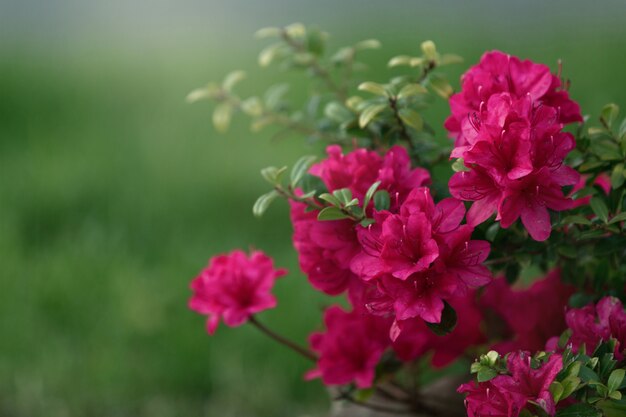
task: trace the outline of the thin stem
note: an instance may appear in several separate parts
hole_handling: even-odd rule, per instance
[[[258,321],[254,315],[249,318],[249,322],[262,332],[271,338],[279,343],[284,345],[306,358],[312,361],[316,362],[318,359],[316,355],[311,352],[307,349],[284,337],[276,333]]]
[[[401,118],[399,114],[399,110],[397,106],[397,100],[393,97],[389,97],[389,104],[400,129],[400,134],[403,139],[407,142],[410,149],[415,154],[415,146],[405,124]]]

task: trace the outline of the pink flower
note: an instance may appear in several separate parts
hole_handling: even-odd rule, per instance
[[[440,321],[445,299],[462,294],[470,287],[482,286],[492,278],[489,271],[482,263],[488,256],[490,248],[488,242],[471,240],[472,227],[459,225],[465,212],[462,202],[452,199],[447,199],[435,205],[427,188],[419,188],[412,191],[401,206],[398,214],[383,211],[374,213],[375,223],[366,228],[358,228],[357,234],[363,250],[351,262],[351,270],[362,279],[376,284],[376,291],[369,291],[366,303],[379,314],[391,314],[399,321],[419,317],[426,321],[435,323]]]
[[[325,385],[341,385],[353,382],[360,388],[368,388],[372,386],[375,376],[375,369],[383,353],[389,345],[388,331],[390,320],[372,315],[362,310],[356,310],[349,313],[336,306],[332,306],[325,311],[324,318],[326,333],[315,333],[310,336],[310,342],[312,349],[319,353],[317,368],[307,373],[306,378],[311,379],[320,377]]]
[[[572,309],[566,313],[566,318],[567,326],[573,331],[569,342],[572,346],[573,351],[577,351],[583,344],[586,348],[587,352],[592,352],[601,341],[608,341],[611,337],[617,340],[616,350],[616,356],[621,359],[624,355],[621,353],[626,351],[626,313],[622,304],[617,298],[611,297],[604,297],[595,306],[591,305],[576,309]]]
[[[465,143],[453,149],[452,156],[462,158],[469,171],[455,173],[449,182],[450,192],[455,198],[474,202],[468,213],[468,224],[475,226],[486,220],[495,212],[503,228],[507,228],[519,218],[533,239],[542,241],[550,237],[551,227],[548,209],[559,211],[573,208],[575,204],[570,198],[563,195],[562,186],[577,184],[579,176],[575,170],[563,164],[564,158],[576,146],[571,134],[561,132],[562,125],[556,122],[557,114],[554,109],[546,106],[534,108],[529,97],[514,99],[508,92],[491,96],[481,112],[463,123]]]
[[[345,291],[358,277],[349,269],[352,258],[360,252],[360,245],[357,239],[355,225],[351,220],[317,221],[317,212],[305,212],[305,205],[301,203],[291,203],[291,217],[294,228],[293,242],[298,254],[301,268],[315,288],[329,295],[336,295]],[[420,187],[430,183],[430,177],[427,171],[421,168],[411,169],[410,159],[405,149],[399,146],[393,146],[383,157],[375,152],[364,149],[358,149],[344,155],[340,147],[334,145],[327,148],[328,158],[313,166],[309,173],[320,177],[330,192],[343,188],[349,188],[355,197],[362,201],[367,190],[375,181],[381,181],[380,189],[388,190],[392,198],[392,209],[397,208],[413,188]]]
[[[569,98],[567,91],[559,90],[561,83],[557,76],[551,74],[547,66],[520,59],[497,51],[484,53],[478,65],[471,68],[462,76],[462,88],[460,92],[452,96],[450,100],[451,116],[446,120],[445,125],[451,136],[456,138],[456,146],[463,146],[466,142],[466,138],[462,129],[462,123],[475,112],[481,111],[481,106],[488,101],[492,95],[505,92],[516,98],[529,97],[538,105],[544,105],[557,109],[558,123],[582,122],[582,118],[578,104]]]
[[[569,298],[574,292],[574,288],[561,282],[559,270],[553,270],[545,278],[535,281],[528,289],[512,289],[504,278],[497,279],[485,288],[481,301],[483,307],[487,309],[484,316],[489,317],[494,315],[493,320],[503,319],[505,326],[504,335],[506,339],[496,344],[492,348],[502,354],[517,350],[526,350],[535,351],[543,349],[546,343],[551,337],[560,335],[566,328],[565,317],[565,311]]]
[[[500,375],[489,381],[478,383],[474,381],[462,385],[458,388],[457,392],[467,395],[465,399],[465,406],[467,411],[468,417],[518,417],[526,403],[526,399],[522,394],[507,389],[513,382],[511,376]]]
[[[509,355],[507,363],[508,369],[511,375],[500,375],[486,382],[477,383],[471,382],[460,386],[458,392],[468,394],[465,401],[469,417],[517,417],[523,408],[527,406],[529,401],[539,406],[549,415],[553,416],[556,410],[554,400],[548,389],[562,368],[562,356],[554,353],[538,369],[533,369],[530,364],[531,358],[528,352],[519,351]]]
[[[235,250],[230,253],[216,256],[210,259],[208,267],[201,272],[191,283],[191,287],[194,293],[189,302],[189,308],[203,315],[208,315],[207,330],[209,334],[213,334],[217,328],[220,317],[227,326],[235,327],[241,325],[246,322],[251,315],[276,306],[276,299],[271,293],[275,280],[288,272],[284,269],[274,269],[273,260],[261,251],[253,251],[249,257],[241,250]]]
[[[399,335],[393,343],[393,349],[401,360],[406,361],[415,360],[429,351],[433,351],[432,364],[436,367],[442,367],[447,365],[462,356],[469,347],[484,343],[485,337],[480,327],[482,320],[482,315],[477,305],[475,291],[470,291],[465,295],[453,298],[448,300],[457,313],[457,325],[450,334],[443,336],[436,335],[428,328],[423,320],[413,319],[397,322]]]

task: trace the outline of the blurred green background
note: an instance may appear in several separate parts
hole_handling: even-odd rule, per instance
[[[552,65],[562,57],[565,76],[572,79],[571,93],[587,114],[596,115],[603,104],[612,100],[626,107],[626,4],[622,1],[393,1],[192,1],[2,1],[0,7],[0,417],[128,416],[141,417],[200,416],[277,416],[322,415],[329,405],[320,382],[304,383],[301,376],[309,364],[247,327],[236,329],[221,327],[212,339],[204,332],[204,319],[187,310],[188,284],[211,255],[238,247],[261,247],[293,272],[276,285],[281,308],[263,314],[263,319],[275,329],[300,341],[319,324],[320,308],[329,301],[312,291],[298,271],[285,204],[276,204],[261,221],[251,217],[252,202],[267,189],[257,172],[264,166],[290,164],[302,153],[318,152],[296,136],[270,142],[270,134],[250,135],[245,118],[239,116],[229,134],[218,136],[211,127],[209,103],[190,106],[183,101],[186,93],[210,80],[219,80],[231,69],[247,69],[250,77],[240,85],[243,93],[259,92],[285,76],[256,66],[256,53],[263,44],[251,38],[256,28],[300,21],[321,26],[332,33],[331,46],[337,47],[371,37],[381,39],[384,49],[363,54],[371,69],[362,77],[381,82],[393,72],[386,69],[387,58],[402,53],[416,53],[422,40],[433,39],[442,51],[463,54],[467,63],[447,71],[457,87],[459,74],[486,50],[499,49]],[[441,130],[447,104],[438,101],[429,118]],[[306,79],[290,75],[296,96],[306,90]]]

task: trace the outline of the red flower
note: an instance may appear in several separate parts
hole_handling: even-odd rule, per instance
[[[306,212],[304,203],[291,203],[291,217],[294,228],[293,242],[298,255],[301,268],[315,288],[329,295],[336,295],[345,291],[358,277],[350,271],[350,264],[353,257],[360,252],[360,245],[357,239],[354,223],[350,220],[318,221],[316,212]],[[379,188],[388,191],[391,197],[392,209],[397,209],[412,189],[430,184],[430,177],[427,171],[421,168],[411,169],[410,159],[405,149],[399,146],[393,146],[384,156],[361,148],[344,155],[338,145],[327,147],[328,158],[313,166],[309,173],[320,177],[330,192],[343,188],[349,188],[354,196],[362,202],[366,192],[373,183],[381,181]]]
[[[483,104],[487,102],[492,95],[505,92],[516,98],[520,98],[528,96],[538,105],[545,105],[557,109],[559,123],[583,122],[578,104],[570,99],[567,91],[559,90],[561,86],[559,78],[551,73],[547,66],[505,54],[499,51],[492,51],[484,54],[478,64],[470,68],[462,77],[462,88],[460,92],[452,96],[450,100],[451,114],[444,124],[451,136],[456,138],[456,145],[461,146],[465,144],[466,138],[461,128],[464,121],[474,113],[480,111]]]
[[[339,306],[332,306],[325,311],[324,320],[326,327],[326,333],[315,333],[310,336],[310,342],[312,349],[319,353],[317,368],[307,373],[305,378],[310,379],[320,377],[325,385],[341,385],[353,382],[360,388],[367,388],[372,386],[375,376],[375,369],[383,353],[389,345],[388,329],[390,324],[389,320],[372,315],[362,310],[356,310],[349,313],[344,311]]]
[[[488,257],[490,247],[487,242],[470,240],[473,229],[467,225],[459,226],[464,214],[463,204],[459,200],[447,199],[435,205],[427,188],[420,188],[412,191],[402,205],[397,215],[384,211],[374,213],[375,223],[366,228],[358,228],[358,237],[362,247],[361,253],[352,259],[351,270],[362,279],[376,284],[376,291],[369,290],[366,303],[379,314],[391,314],[399,321],[418,317],[426,321],[435,323],[440,321],[445,299],[464,294],[467,288],[483,285],[491,279],[490,271],[481,263]]]
[[[481,299],[482,306],[493,312],[503,320],[506,327],[504,336],[509,339],[496,344],[492,348],[502,354],[517,350],[524,350],[537,351],[543,349],[547,341],[552,337],[557,336],[566,329],[565,316],[565,311],[569,298],[574,292],[574,288],[561,282],[559,270],[553,270],[545,278],[535,281],[529,288],[520,290],[511,288],[504,278],[497,279],[487,286]]]
[[[572,309],[566,313],[566,318],[567,326],[573,331],[569,342],[572,346],[573,351],[577,351],[583,344],[586,348],[587,352],[592,352],[601,341],[607,341],[611,338],[616,339],[616,356],[620,358],[624,357],[623,352],[626,352],[626,313],[622,304],[616,297],[604,297],[595,306],[591,305],[576,309]]]
[[[208,315],[207,330],[210,335],[214,333],[221,318],[226,325],[233,327],[238,326],[246,322],[251,315],[276,306],[276,298],[270,293],[276,279],[288,272],[284,269],[274,269],[273,260],[260,251],[253,251],[249,257],[241,250],[235,250],[230,253],[216,256],[210,259],[208,267],[201,272],[191,283],[191,287],[194,293],[189,302],[189,308],[201,314]]]

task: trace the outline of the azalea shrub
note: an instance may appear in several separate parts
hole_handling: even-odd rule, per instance
[[[222,83],[211,83],[188,94],[188,101],[209,100],[216,103],[212,119],[217,130],[225,131],[239,112],[251,118],[251,130],[275,129],[277,136],[292,135],[326,146],[324,155],[304,156],[290,167],[266,167],[261,172],[270,189],[255,202],[252,213],[260,218],[276,199],[289,203],[295,251],[311,288],[337,299],[326,307],[319,328],[313,329],[307,345],[293,342],[261,323],[258,313],[278,305],[271,288],[285,272],[259,249],[248,253],[238,250],[215,256],[192,283],[191,309],[207,317],[207,332],[213,335],[220,321],[231,328],[248,322],[313,363],[305,379],[318,379],[331,388],[337,401],[385,412],[441,415],[436,396],[428,395],[414,381],[437,383],[440,378],[462,377],[451,395],[463,401],[468,417],[567,416],[626,416],[626,313],[623,305],[626,283],[626,120],[619,122],[618,105],[608,104],[597,115],[588,116],[568,92],[570,83],[561,70],[496,51],[488,51],[462,75],[458,89],[445,78],[445,66],[462,64],[460,56],[439,52],[432,41],[423,41],[415,54],[389,58],[390,80],[369,81],[359,58],[382,44],[371,38],[326,54],[327,33],[297,23],[286,27],[261,29],[256,36],[272,41],[259,55],[259,65],[301,72],[312,82],[305,102],[290,101],[288,85],[271,85],[262,96],[240,97],[235,87],[245,76],[240,70],[228,74]],[[444,120],[424,120],[424,111],[435,99],[448,101],[451,114]],[[444,125],[449,137],[437,137],[434,125]]]

